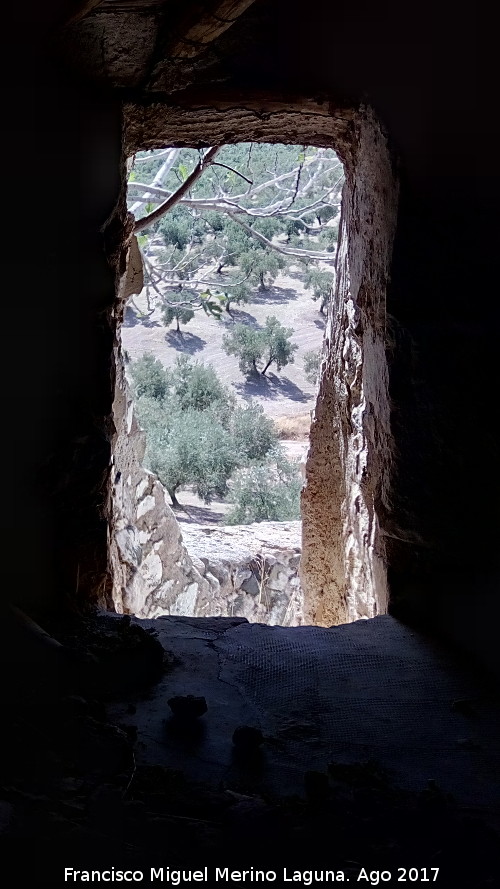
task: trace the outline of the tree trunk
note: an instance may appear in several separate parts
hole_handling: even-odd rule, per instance
[[[264,368],[261,372],[262,375],[265,375],[267,370],[273,361],[275,359],[271,358],[270,358],[266,364]]]
[[[178,487],[178,485],[175,486],[175,487],[171,489],[167,489],[172,502],[172,506],[175,508],[180,508],[181,505],[177,499],[176,495],[176,491]]]
[[[176,321],[176,329],[179,334],[180,332],[179,320],[177,316]]]
[[[262,291],[266,291],[267,289],[264,278],[264,272],[260,272],[259,275],[260,282],[259,289]]]

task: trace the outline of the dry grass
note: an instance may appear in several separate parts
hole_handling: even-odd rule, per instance
[[[275,428],[280,439],[289,440],[304,440],[308,439],[310,431],[311,417],[309,412],[294,416],[283,416],[274,419]]]

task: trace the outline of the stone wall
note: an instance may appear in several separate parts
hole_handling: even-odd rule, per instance
[[[198,601],[198,614],[202,616],[215,614],[223,616],[240,616],[252,621],[270,625],[297,626],[303,623],[302,593],[299,576],[299,568],[301,549],[301,522],[264,522],[243,526],[206,526],[186,524],[183,528],[183,539],[191,557],[199,571],[210,584],[211,597],[205,603],[201,594]]]
[[[300,556],[300,522],[271,523],[225,528],[211,526],[185,525],[182,532],[168,501],[168,494],[156,476],[143,468],[145,437],[136,420],[132,398],[127,382],[118,333],[115,349],[116,387],[113,405],[114,436],[111,487],[109,502],[109,555],[113,589],[113,604],[117,612],[152,618],[162,615],[215,616],[238,616],[263,623],[295,626],[302,620],[302,599],[298,575]],[[119,304],[123,304],[132,293],[141,291],[143,282],[142,267],[136,239],[131,237],[126,271],[120,283]]]
[[[117,612],[149,618],[167,615],[210,616],[235,616],[262,623],[294,626],[302,623],[302,597],[298,575],[300,558],[300,522],[280,523],[261,523],[248,526],[223,527],[186,524],[181,528],[168,502],[168,494],[155,475],[144,469],[142,463],[145,447],[144,435],[137,423],[130,394],[122,367],[114,404],[116,435],[114,448],[109,547],[111,572],[113,579],[113,603]]]
[[[113,413],[115,428],[110,506],[109,539],[110,567],[113,584],[113,603],[117,612],[134,614],[148,619],[163,614],[197,614],[197,597],[203,593],[206,600],[210,593],[207,581],[202,578],[190,559],[183,544],[179,526],[167,500],[167,492],[155,476],[143,468],[142,464],[145,448],[145,437],[137,422],[121,356],[120,346],[117,341],[115,359],[117,370],[117,379]]]
[[[311,428],[311,442],[306,466],[307,484],[302,496],[303,554],[301,569],[307,622],[329,625],[383,614],[387,608],[385,549],[379,526],[379,512],[387,508],[389,493],[389,472],[392,456],[386,353],[386,315],[385,302],[397,208],[397,185],[386,140],[371,112],[361,110],[353,143],[354,165],[347,162],[337,263],[337,282],[326,328],[318,397]]]

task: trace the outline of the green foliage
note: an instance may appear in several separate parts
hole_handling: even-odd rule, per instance
[[[283,233],[283,223],[278,217],[272,216],[274,217],[266,217],[262,218],[256,217],[252,227],[269,240]],[[268,249],[263,245],[259,245],[258,241],[254,239],[252,243],[256,244],[259,249]]]
[[[147,458],[151,470],[156,473],[168,491],[173,503],[177,504],[176,493],[181,485],[192,484],[200,497],[208,504],[215,496],[224,497],[228,491],[227,484],[229,478],[238,465],[238,459],[230,433],[216,420],[211,412],[190,409],[174,414],[167,436],[162,439],[148,431],[148,441]]]
[[[275,363],[279,372],[286,364],[294,363],[294,353],[299,347],[295,344],[291,343],[290,338],[293,333],[293,329],[284,327],[274,315],[266,318],[264,333],[265,337],[266,351],[266,364],[261,374],[265,374],[271,363]]]
[[[131,364],[131,371],[136,399],[140,408],[153,400],[160,401],[169,412],[186,410],[203,411],[211,410],[215,412],[219,420],[227,426],[236,405],[235,397],[222,383],[212,366],[193,361],[185,355],[177,356],[173,369],[165,370],[162,364],[149,353],[145,353],[141,358]]]
[[[246,375],[259,372],[256,364],[261,361],[265,348],[265,341],[263,337],[263,331],[237,322],[230,331],[224,334],[222,344],[225,352],[229,355],[233,355],[238,358],[240,371]]]
[[[250,287],[246,282],[240,282],[232,283],[230,279],[229,281],[224,282],[223,291],[224,304],[227,312],[231,314],[230,308],[232,303],[241,304],[250,301],[252,294]]]
[[[204,220],[210,231],[215,235],[220,232],[224,231],[227,218],[222,213],[214,211],[207,211],[204,215]]]
[[[270,249],[265,248],[259,245],[255,246],[253,241],[249,249],[239,255],[239,266],[243,272],[250,277],[259,281],[259,288],[266,291],[286,264],[284,258],[279,254]]]
[[[264,375],[272,363],[276,364],[278,371],[288,364],[294,362],[294,353],[299,346],[290,342],[290,338],[293,333],[293,329],[284,327],[275,316],[267,316],[264,329],[251,327],[243,324],[237,324],[223,336],[223,347],[228,355],[233,355],[239,359],[239,367],[242,373],[248,375],[259,372]],[[260,372],[258,365],[264,361],[264,367]]]
[[[182,290],[180,293],[168,293],[162,311],[162,319],[165,326],[169,326],[175,319],[176,323],[176,329],[180,333],[180,324],[187,324],[194,316],[194,310],[187,304],[190,296],[194,299],[196,295]]]
[[[337,212],[337,208],[330,205],[321,207],[318,211],[316,215],[318,220],[321,224],[325,224],[336,216]]]
[[[144,396],[137,400],[136,405],[138,419],[141,426],[147,433],[148,444],[154,440],[158,443],[166,443],[173,414],[168,409],[167,402],[146,396]]]
[[[305,225],[303,221],[298,219],[288,219],[285,224],[286,238],[287,242],[289,245],[294,235],[296,240],[299,244],[300,242],[298,236],[305,231]]]
[[[247,407],[236,407],[235,398],[221,382],[213,367],[194,362],[185,356],[178,357],[174,367],[168,371],[149,353],[131,365],[139,421],[146,434],[147,441],[146,460],[148,467],[156,473],[169,492],[173,503],[177,503],[176,493],[182,485],[192,485],[200,497],[208,503],[214,496],[223,497],[228,493],[228,482],[235,469],[263,459],[277,447],[278,442],[272,421],[264,415],[263,409],[258,405],[251,404]]]
[[[171,382],[170,399],[181,411],[190,410],[201,412],[210,409],[214,410],[221,418],[227,419],[228,410],[234,409],[235,398],[222,383],[211,365],[206,366],[198,362],[193,362],[186,355],[177,357],[174,369],[171,374]]]
[[[304,283],[305,289],[310,289],[314,292],[312,297],[314,301],[320,300],[320,312],[324,314],[331,293],[334,280],[334,275],[330,272],[314,268],[309,268],[306,274]]]
[[[200,243],[206,232],[206,226],[203,220],[193,217],[187,208],[177,205],[159,221],[157,232],[162,238],[166,246],[173,246],[183,252],[191,242]]]
[[[303,361],[303,366],[306,377],[308,381],[311,385],[316,385],[319,375],[321,360],[321,350],[310,350],[304,354]]]
[[[227,524],[248,524],[254,522],[295,520],[300,518],[300,493],[302,486],[302,479],[297,465],[288,461],[280,454],[274,460],[238,470],[233,476],[229,498],[234,507],[226,517]]]
[[[236,450],[243,462],[263,460],[269,452],[278,447],[279,440],[272,420],[266,416],[262,407],[256,403],[250,403],[246,408],[237,407],[231,421],[231,432]]]
[[[226,304],[225,296],[221,293],[212,294],[210,290],[208,290],[200,294],[201,306],[206,314],[216,318],[218,321],[222,313],[223,308]]]
[[[159,223],[158,230],[162,237],[165,244],[174,246],[181,251],[185,250],[190,239],[189,220],[184,223],[173,212],[165,216]]]
[[[332,253],[336,252],[338,239],[338,222],[337,224],[326,227],[321,231],[318,237],[319,245],[320,248]]]
[[[131,365],[131,372],[133,380],[135,397],[139,399],[143,397],[151,398],[157,400],[161,400],[165,398],[167,394],[169,385],[169,380],[168,375],[160,361],[154,357],[153,353],[144,353],[142,357]]]

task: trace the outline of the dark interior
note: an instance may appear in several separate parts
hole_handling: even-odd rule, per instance
[[[208,827],[221,803],[212,787],[179,786],[171,776],[140,773],[141,798],[131,799],[122,780],[118,797],[96,792],[111,781],[104,762],[124,759],[119,774],[131,774],[132,730],[113,736],[112,699],[154,686],[168,650],[168,625],[162,629],[162,648],[147,627],[101,614],[112,609],[108,556],[109,481],[114,430],[111,414],[116,371],[113,349],[123,310],[116,297],[125,268],[132,223],[126,212],[126,157],[132,151],[167,143],[208,146],[218,139],[283,140],[283,108],[295,112],[287,141],[325,144],[315,122],[329,110],[340,144],[333,144],[344,160],[356,146],[356,121],[371,110],[387,142],[400,197],[386,300],[386,344],[393,443],[390,471],[390,503],[378,504],[389,585],[389,614],[454,661],[493,697],[500,674],[496,400],[497,243],[500,190],[497,166],[496,79],[488,69],[490,24],[478,6],[464,14],[449,1],[407,7],[393,1],[292,7],[283,1],[177,3],[166,0],[61,0],[12,6],[4,29],[3,128],[5,302],[4,375],[4,553],[2,673],[5,722],[0,784],[9,816],[0,833],[6,854],[13,853],[18,874],[33,866],[42,885],[63,880],[63,866],[97,867],[100,861],[148,863],[167,835],[172,838],[161,862],[190,866],[207,863],[212,850],[235,849],[235,866],[260,865],[265,854],[281,866],[297,836],[304,866],[316,866],[335,834],[354,860],[385,867],[355,800],[335,808],[323,791],[321,778],[309,778],[309,801],[257,811],[246,836],[253,837],[263,856],[247,856],[248,846]],[[450,886],[494,886],[498,846],[494,827],[463,826],[455,810],[423,815],[418,797],[396,798],[397,790],[372,773],[361,782],[369,824],[392,823],[388,812],[398,810],[407,827],[398,861],[409,867],[415,837],[437,819],[452,846],[487,863],[464,881],[465,857],[449,855]],[[65,797],[80,747],[91,752],[80,770],[100,776],[88,784],[84,818]],[[134,843],[117,829],[111,840],[102,824],[123,824],[125,802],[141,822]],[[157,779],[171,803],[168,816],[157,809]],[[60,856],[60,842],[76,850],[73,858]],[[248,125],[241,122],[248,109],[255,111]],[[490,767],[498,775],[499,750]],[[488,737],[493,722],[477,729]]]

